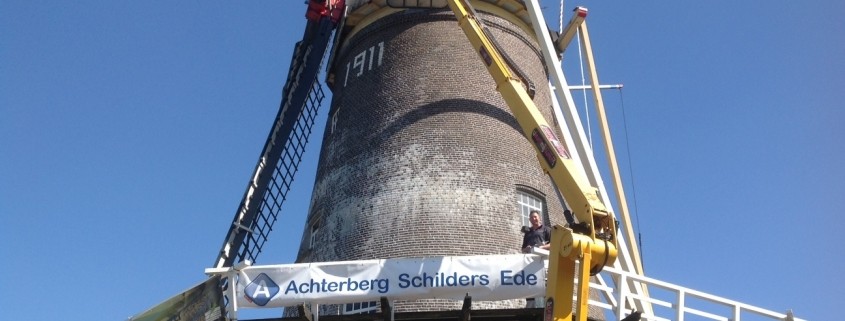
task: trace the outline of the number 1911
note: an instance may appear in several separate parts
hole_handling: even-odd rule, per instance
[[[384,42],[382,41],[375,45],[362,51],[354,57],[353,61],[346,64],[346,72],[344,80],[344,88],[347,84],[351,70],[355,75],[356,77],[360,77],[366,71],[372,71],[375,65],[377,67],[382,65],[384,46]]]

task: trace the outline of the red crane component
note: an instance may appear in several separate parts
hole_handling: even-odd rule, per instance
[[[310,21],[317,22],[324,16],[330,17],[333,23],[338,23],[343,13],[345,6],[345,0],[310,0],[308,3],[308,8],[305,16]]]

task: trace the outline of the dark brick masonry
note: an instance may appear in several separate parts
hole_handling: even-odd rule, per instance
[[[547,177],[542,171],[533,148],[522,134],[508,108],[495,88],[495,84],[455,20],[451,11],[431,10],[408,10],[385,17],[368,26],[349,40],[336,59],[334,93],[309,212],[297,262],[315,262],[382,258],[519,253],[521,220],[516,201],[516,190],[528,191],[545,200],[550,222],[564,224],[562,206]],[[504,19],[481,13],[497,40],[536,85],[535,103],[549,122],[553,121],[545,68],[531,36]],[[396,302],[396,311],[422,311],[460,309],[461,301],[422,300],[410,302]],[[522,308],[525,300],[474,303],[473,309]],[[317,230],[313,247],[311,231],[315,225]]]

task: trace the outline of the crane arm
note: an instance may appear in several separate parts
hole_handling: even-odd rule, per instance
[[[574,312],[579,320],[587,320],[587,302],[589,277],[615,261],[617,254],[616,221],[598,197],[596,188],[590,185],[582,169],[577,166],[533,102],[522,81],[511,72],[506,61],[486,33],[468,0],[448,0],[448,4],[457,17],[459,24],[495,81],[497,88],[513,114],[527,139],[532,143],[538,153],[543,170],[550,175],[556,187],[570,206],[577,221],[569,228],[555,225],[552,234],[547,292],[546,315],[551,314],[555,320],[571,320]],[[572,311],[573,290],[577,295],[576,311]],[[572,275],[577,275],[579,282],[577,292]],[[580,266],[575,263],[580,260]]]

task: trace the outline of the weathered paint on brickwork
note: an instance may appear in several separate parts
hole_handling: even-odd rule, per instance
[[[548,179],[539,166],[535,151],[523,135],[485,68],[450,12],[416,10],[390,15],[370,25],[350,39],[338,54],[332,104],[322,146],[320,161],[309,213],[297,261],[310,262],[405,257],[519,253],[521,220],[516,201],[517,188],[529,190],[545,199],[551,223],[564,224],[563,209]],[[482,13],[490,29],[504,49],[527,74],[536,86],[535,102],[548,121],[553,121],[545,68],[531,36],[506,20]],[[399,311],[460,309],[460,301],[425,300],[396,304]],[[524,306],[522,300],[501,302],[474,302],[474,308],[511,308]],[[318,225],[317,246],[311,246],[311,226]]]

